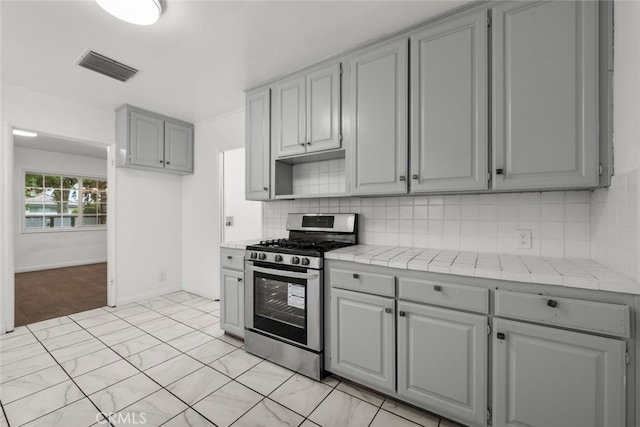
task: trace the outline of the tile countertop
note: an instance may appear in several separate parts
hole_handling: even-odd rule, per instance
[[[246,249],[246,246],[251,245],[258,244],[260,241],[260,239],[253,239],[251,240],[240,241],[228,242],[220,242],[219,244],[220,248],[238,249],[242,249],[242,250]]]
[[[592,260],[583,259],[542,258],[542,257],[484,253],[417,248],[368,245],[356,245],[338,249],[325,253],[325,259],[340,260],[403,269],[521,282],[545,284],[640,295],[640,284]]]

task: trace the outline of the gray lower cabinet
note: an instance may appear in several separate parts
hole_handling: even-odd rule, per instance
[[[398,306],[397,366],[398,372],[397,393],[410,401],[453,414],[479,425],[486,425],[487,393],[487,317],[429,306],[399,301]]]
[[[224,331],[239,337],[244,337],[244,251],[240,250],[221,249],[220,290],[220,326]]]
[[[178,174],[188,174],[193,173],[194,143],[194,125],[124,104],[116,110],[116,141],[118,149],[116,157],[118,166],[137,169]]]
[[[427,26],[411,36],[411,123],[410,188],[412,193],[444,191],[459,191],[486,190],[488,186],[488,44],[487,10],[482,11]]]
[[[373,386],[391,392],[395,392],[395,330],[394,299],[333,288],[331,292],[331,347],[330,354],[332,371]]]
[[[378,194],[401,194],[407,192],[408,184],[407,168],[408,142],[408,38],[381,44],[354,54],[350,61],[350,116],[351,130],[349,138],[350,146],[350,167],[351,193],[355,195]]]
[[[245,172],[246,176],[245,187],[245,199],[250,200],[268,200],[270,196],[269,186],[270,170],[270,164],[271,102],[270,89],[266,88],[253,91],[246,94],[245,119],[245,145],[246,149]]]
[[[510,426],[616,427],[625,426],[625,343],[621,340],[500,319],[496,319],[494,323],[493,346],[493,425],[497,427]]]
[[[505,2],[492,9],[492,28],[493,188],[497,190],[513,190],[595,187],[599,184],[598,93],[598,1],[556,1],[534,2]]]

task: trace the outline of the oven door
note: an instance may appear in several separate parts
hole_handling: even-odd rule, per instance
[[[316,351],[322,351],[322,271],[309,269],[283,266],[275,266],[268,264],[247,261],[245,271],[245,327],[250,330],[279,339],[297,346],[306,348]]]

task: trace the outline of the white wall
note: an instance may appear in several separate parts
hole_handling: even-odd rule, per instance
[[[115,208],[109,216],[116,228],[115,239],[108,244],[116,244],[109,274],[115,281],[118,305],[182,287],[182,180],[177,176],[118,169],[108,166],[110,172],[109,183],[112,196],[110,203]],[[12,324],[13,310],[8,307],[13,305],[13,268],[14,259],[13,246],[14,226],[12,205],[13,183],[13,142],[10,132],[10,126],[30,129],[57,136],[103,144],[108,147],[115,142],[115,111],[96,108],[2,82],[0,87],[1,99],[0,121],[2,125],[0,137],[0,288],[2,331]],[[166,281],[159,281],[160,268],[167,272]]]
[[[167,174],[118,168],[116,179],[117,188],[116,197],[116,245],[115,249],[117,266],[116,276],[118,304],[123,304],[182,289],[182,231],[183,227],[182,206],[182,176]],[[167,279],[161,280],[161,275],[164,271]]]
[[[594,191],[592,199],[592,257],[597,260],[640,282],[640,103],[640,57],[638,47],[640,36],[640,1],[616,1],[614,5],[615,22],[614,41],[614,153],[615,172],[610,188]]]
[[[184,289],[210,298],[219,298],[219,248],[221,216],[220,195],[220,174],[218,158],[221,150],[244,146],[244,111],[240,111],[211,120],[195,124],[195,174],[183,178],[183,279]]]
[[[236,149],[225,150],[224,154],[223,203],[223,216],[222,221],[226,221],[227,216],[233,218],[231,225],[224,225],[224,231],[223,236],[225,242],[241,241],[262,236],[262,202],[245,200],[245,148],[234,148]]]
[[[15,259],[14,266],[16,272],[21,272],[100,262],[105,262],[107,258],[107,235],[106,230],[82,230],[28,233],[23,233],[21,228],[24,187],[24,170],[41,172],[64,173],[71,175],[107,177],[107,160],[46,151],[14,147],[14,196],[13,200],[14,224],[14,253]]]

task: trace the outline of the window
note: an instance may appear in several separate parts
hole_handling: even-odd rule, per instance
[[[24,230],[61,229],[76,229],[80,227],[105,227],[107,216],[107,180],[84,177],[55,175],[26,171],[25,176],[24,209],[24,221],[23,226]]]

